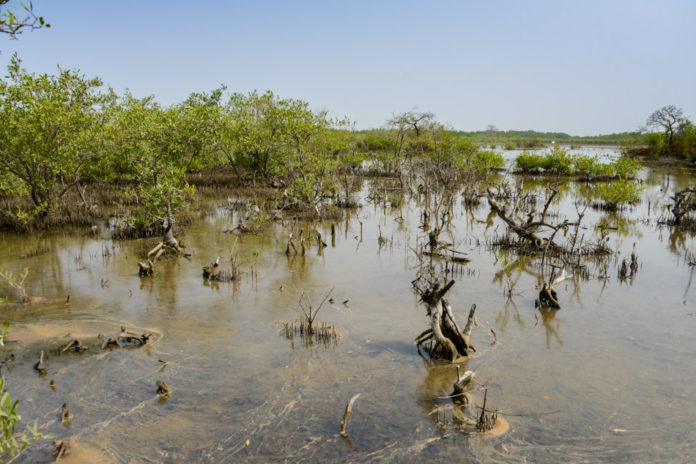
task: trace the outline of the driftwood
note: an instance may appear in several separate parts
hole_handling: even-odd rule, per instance
[[[435,346],[430,350],[430,354],[438,354],[454,362],[461,356],[465,357],[476,350],[470,342],[470,336],[474,321],[475,304],[471,307],[466,325],[463,331],[458,326],[451,307],[444,297],[454,283],[453,279],[442,288],[436,283],[426,290],[421,292],[421,301],[426,304],[427,313],[430,318],[431,327],[416,338],[416,342],[419,346],[431,340],[435,342]]]

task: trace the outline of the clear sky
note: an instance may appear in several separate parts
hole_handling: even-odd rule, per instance
[[[350,118],[358,128],[378,127],[394,113],[415,109],[434,112],[438,120],[460,130],[480,130],[490,123],[501,129],[531,129],[585,135],[635,130],[653,110],[668,104],[679,105],[692,120],[696,119],[696,1],[659,0],[585,1],[444,1],[440,0],[236,1],[122,0],[118,1],[34,0],[34,9],[51,23],[52,28],[22,34],[16,42],[0,36],[0,66],[4,70],[11,54],[16,50],[30,71],[53,72],[57,66],[79,69],[88,76],[98,76],[118,91],[128,88],[137,96],[155,95],[164,105],[180,101],[193,91],[210,90],[225,83],[231,91],[271,90],[282,97],[306,100],[316,109],[328,109],[331,116]]]

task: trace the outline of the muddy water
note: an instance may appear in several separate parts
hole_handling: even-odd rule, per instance
[[[75,450],[71,462],[424,462],[688,462],[696,455],[696,369],[696,282],[684,254],[696,251],[694,237],[657,226],[656,203],[665,202],[671,189],[689,184],[694,173],[645,171],[648,188],[640,205],[617,216],[588,209],[584,220],[586,239],[597,240],[594,224],[601,220],[609,225],[609,245],[621,254],[589,267],[590,279],[571,279],[558,286],[563,308],[557,312],[535,310],[539,268],[484,246],[503,231],[502,221],[487,223],[488,205],[467,212],[457,204],[451,228],[441,236],[467,252],[471,262],[457,269],[449,300],[461,322],[474,302],[479,323],[471,338],[480,353],[462,366],[478,373],[474,395],[480,403],[483,385],[488,388],[488,405],[503,412],[511,430],[499,438],[458,432],[451,423],[439,427],[433,409],[446,405],[457,371],[450,365],[426,365],[411,340],[427,327],[425,312],[410,289],[418,262],[410,248],[423,239],[416,199],[369,203],[335,224],[337,233],[332,241],[329,222],[298,225],[321,232],[329,246],[320,252],[315,244],[305,257],[284,255],[289,228],[274,224],[260,234],[234,237],[220,232],[237,220],[224,207],[192,224],[182,237],[194,256],[160,263],[155,277],[139,278],[136,261],[152,245],[151,241],[111,242],[106,234],[95,238],[73,232],[60,234],[2,235],[1,264],[16,271],[28,266],[27,292],[43,299],[26,307],[16,302],[19,296],[4,285],[0,289],[11,301],[0,309],[11,324],[7,347],[16,357],[2,369],[12,396],[20,399],[20,411],[25,421],[37,420],[43,432],[72,438]],[[333,324],[342,336],[336,345],[304,345],[299,337],[287,341],[280,322],[299,318],[298,299],[304,291],[315,307],[331,288],[334,303],[325,302],[316,320]],[[155,334],[149,347],[102,351],[97,336],[116,334],[122,324],[135,331]],[[200,268],[219,255],[226,270],[233,251],[243,275],[237,282],[205,285]],[[633,279],[622,282],[617,278],[619,262],[631,252],[634,241],[641,266]],[[563,192],[559,213],[574,214],[573,202],[587,187],[571,183]],[[49,443],[41,442],[23,456],[20,462],[50,462]],[[339,425],[348,399],[360,392],[348,425],[348,440],[338,436]],[[72,336],[81,336],[90,347],[85,353],[58,353]],[[48,374],[41,378],[32,368],[42,348],[48,352]],[[164,380],[174,391],[165,402],[156,397],[156,380]],[[60,406],[67,401],[75,415],[69,427],[60,424]]]

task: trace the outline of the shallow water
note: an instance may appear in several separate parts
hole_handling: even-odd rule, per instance
[[[453,460],[460,462],[690,462],[696,453],[695,403],[696,385],[696,301],[695,266],[688,266],[684,254],[696,252],[695,238],[656,224],[661,211],[654,205],[666,202],[671,189],[692,183],[693,173],[645,170],[644,202],[617,216],[588,209],[584,220],[586,239],[597,239],[593,225],[602,218],[609,226],[609,245],[621,253],[589,268],[590,279],[571,279],[558,286],[562,309],[556,312],[535,310],[539,269],[533,264],[484,245],[502,234],[505,225],[498,219],[487,225],[488,204],[468,212],[457,202],[451,228],[440,236],[468,253],[471,262],[456,269],[449,300],[461,322],[474,302],[478,308],[472,340],[479,353],[460,367],[477,372],[476,402],[481,403],[483,386],[488,387],[488,406],[501,410],[512,428],[500,438],[463,433],[451,426],[439,427],[432,409],[446,405],[457,373],[453,365],[426,365],[412,341],[429,324],[410,283],[416,276],[418,262],[411,248],[425,239],[419,226],[420,200],[367,202],[336,223],[336,237],[331,239],[331,221],[296,225],[308,231],[319,230],[329,246],[320,252],[315,243],[305,257],[284,255],[290,224],[272,224],[261,234],[234,236],[221,233],[237,219],[222,206],[186,229],[182,237],[194,256],[160,262],[155,277],[138,278],[136,263],[154,241],[113,241],[76,232],[1,236],[0,263],[14,272],[29,267],[28,293],[43,299],[28,306],[17,303],[18,295],[3,285],[0,289],[11,301],[0,308],[11,323],[7,347],[16,357],[2,369],[13,398],[20,398],[20,413],[26,421],[38,420],[42,431],[75,441],[74,462],[412,462]],[[281,322],[299,319],[298,298],[305,291],[315,307],[331,288],[334,303],[325,302],[316,320],[333,324],[342,336],[335,345],[303,345],[299,337],[287,341]],[[97,335],[114,335],[122,324],[134,331],[155,333],[152,346],[102,352]],[[233,251],[244,274],[235,283],[204,284],[200,268],[219,255],[226,270]],[[633,279],[622,282],[617,278],[619,262],[630,253],[635,241],[640,267]],[[562,195],[559,211],[574,216],[573,201],[586,186],[571,183]],[[50,462],[49,442],[39,442],[19,462]],[[348,425],[348,440],[337,434],[347,401],[360,392]],[[82,354],[58,353],[70,340],[69,334],[82,337],[91,348]],[[49,374],[42,378],[32,369],[41,349],[47,350]],[[60,424],[60,405],[67,401],[75,414],[69,428]],[[155,381],[164,380],[174,391],[167,401],[157,399]],[[379,244],[379,226],[387,243]],[[505,294],[513,282],[511,299]]]

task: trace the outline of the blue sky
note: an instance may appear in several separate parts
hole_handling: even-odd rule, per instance
[[[459,130],[480,130],[490,123],[502,129],[561,131],[579,135],[635,130],[653,110],[670,103],[681,107],[692,120],[696,118],[696,1],[406,1],[129,1],[34,0],[34,8],[50,22],[53,28],[25,33],[15,42],[0,36],[0,67],[4,68],[15,50],[31,72],[54,72],[57,66],[79,69],[88,76],[98,76],[118,91],[128,88],[137,96],[155,95],[165,105],[183,100],[190,92],[208,90],[225,83],[231,91],[272,90],[280,96],[307,100],[316,109],[326,109],[335,117],[348,117],[359,128],[378,127],[393,114],[413,109],[435,112],[437,119]]]

